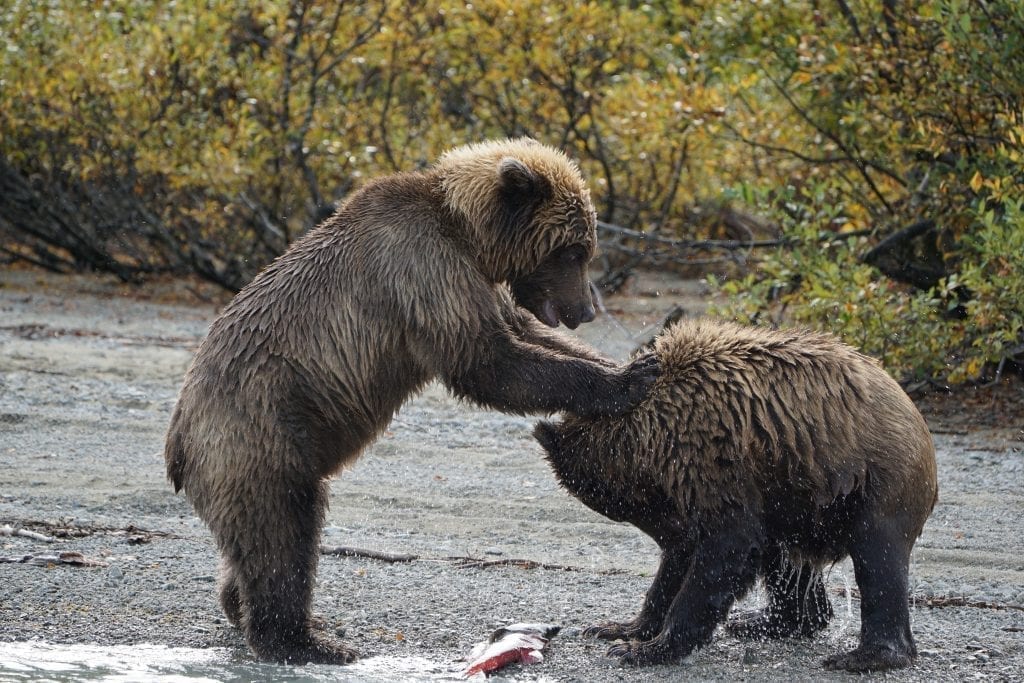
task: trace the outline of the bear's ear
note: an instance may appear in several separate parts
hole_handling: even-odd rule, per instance
[[[555,456],[559,453],[561,440],[559,432],[556,426],[552,423],[548,421],[539,421],[536,425],[533,434],[536,439],[548,454]]]
[[[520,160],[513,157],[503,157],[499,163],[497,169],[499,185],[504,194],[515,196],[528,196],[536,194],[540,186],[540,181],[538,175],[524,163]]]

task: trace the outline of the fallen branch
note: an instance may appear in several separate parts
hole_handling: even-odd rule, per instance
[[[333,546],[321,545],[320,550],[321,554],[348,557],[364,558],[393,563],[401,563],[419,561],[454,564],[457,569],[503,567],[515,567],[523,569],[536,569],[579,572],[588,571],[604,575],[617,575],[625,572],[617,569],[605,570],[592,570],[576,566],[543,563],[535,560],[511,558],[495,559],[487,559],[468,556],[450,556],[438,558],[425,557],[413,554],[397,554],[380,551],[342,546]]]
[[[936,223],[930,219],[923,219],[886,237],[862,256],[861,261],[877,268],[889,278],[925,290],[935,287],[941,279],[948,276],[939,253],[934,246],[924,250],[926,259],[915,253],[913,243],[917,239],[935,235],[937,228]]]
[[[197,347],[199,340],[195,338],[187,337],[155,336],[151,337],[138,335],[112,335],[104,331],[94,330],[63,328],[59,328],[37,323],[0,326],[0,332],[6,332],[16,337],[32,341],[62,337],[97,338],[125,345],[144,346],[155,346],[171,348],[184,348]]]
[[[979,389],[989,388],[1000,384],[1005,366],[1008,361],[1019,364],[1022,362],[1022,354],[1024,354],[1024,343],[1004,353],[999,362],[992,380],[978,385]]]
[[[9,525],[5,525],[0,528],[0,536],[15,536],[24,537],[43,542],[53,542],[56,538],[28,530],[18,527],[13,527]]]
[[[118,536],[126,536],[130,544],[147,543],[151,537],[178,538],[176,534],[164,531],[143,529],[134,525],[128,525],[124,527],[115,527],[95,525],[78,525],[66,520],[54,521],[28,520],[30,521],[15,522],[14,528],[33,527],[45,529],[51,533],[54,538],[80,538],[100,534],[106,534]],[[0,528],[0,535],[7,535],[2,533],[2,528]]]
[[[1002,610],[1015,610],[1024,611],[1024,605],[1019,605],[980,600],[973,600],[969,598],[956,596],[934,597],[928,597],[912,593],[909,600],[911,604],[933,608],[956,607],[963,607]]]
[[[910,605],[934,608],[959,607],[1000,610],[1017,610],[1024,611],[1024,605],[1011,604],[981,600],[975,600],[962,596],[936,596],[930,597],[917,593],[912,593],[907,597]],[[844,597],[848,594],[857,600],[861,599],[860,591],[856,588],[837,587],[832,591],[835,595]]]
[[[514,567],[524,569],[539,569],[572,572],[589,571],[584,568],[570,565],[550,564],[527,559],[508,558],[492,560],[465,556],[449,556],[442,561],[453,562],[458,569],[502,567]],[[620,574],[622,570],[607,570],[596,573],[607,574]]]
[[[395,554],[372,550],[355,548],[343,546],[329,546],[321,545],[320,550],[321,554],[348,557],[359,557],[383,561],[393,563],[398,563],[411,562],[420,559],[420,556],[411,554]]]
[[[0,557],[0,563],[21,563],[48,568],[63,564],[72,566],[89,567],[107,567],[107,563],[97,560],[87,558],[77,551],[61,551],[57,553],[26,555],[18,557]]]

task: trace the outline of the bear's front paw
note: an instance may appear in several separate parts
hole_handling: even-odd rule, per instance
[[[643,666],[676,662],[689,654],[692,649],[676,645],[662,635],[651,640],[645,641],[633,641],[615,644],[609,648],[607,655],[611,657],[617,657],[622,665]]]
[[[592,637],[604,640],[650,640],[657,632],[657,626],[651,625],[646,626],[634,621],[630,622],[605,622],[588,627],[583,632],[584,637]]]
[[[646,398],[650,392],[652,385],[656,382],[662,371],[660,362],[657,356],[648,353],[638,357],[628,364],[620,368],[617,374],[613,379],[609,388],[611,392],[606,399],[594,406],[591,415],[603,414],[614,416],[620,415],[629,411]]]
[[[660,376],[662,372],[660,359],[654,354],[646,353],[635,358],[629,365],[625,366],[623,374],[628,381],[628,397],[631,407],[646,398],[651,388]]]

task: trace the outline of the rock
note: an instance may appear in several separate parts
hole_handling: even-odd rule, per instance
[[[107,586],[116,587],[122,584],[125,577],[123,571],[116,565],[111,565],[107,571],[106,582]]]

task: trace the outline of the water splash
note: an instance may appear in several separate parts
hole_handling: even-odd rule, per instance
[[[126,681],[144,679],[168,682],[186,680],[195,682],[220,681],[221,677],[209,677],[204,672],[214,665],[228,662],[227,651],[222,649],[203,649],[175,648],[146,644],[110,647],[78,644],[51,644],[38,641],[0,643],[0,679],[14,681],[52,681],[56,682],[88,680],[105,681]]]
[[[844,572],[840,571],[838,573],[844,584],[844,592],[846,603],[846,621],[849,623],[853,621],[852,594],[852,587],[848,575]]]
[[[82,681],[97,681],[120,683],[143,680],[164,683],[218,683],[222,681],[251,680],[305,683],[338,682],[451,681],[460,680],[461,663],[440,663],[421,657],[377,656],[368,658],[344,667],[322,666],[283,666],[235,659],[231,650],[223,648],[196,649],[147,644],[108,646],[76,644],[53,644],[40,641],[0,642],[0,680],[7,682],[28,681],[35,683],[67,683]]]

